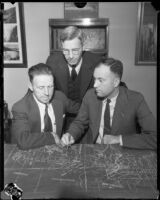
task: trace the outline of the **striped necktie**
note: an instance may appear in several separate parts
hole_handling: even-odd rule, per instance
[[[77,73],[75,69],[76,67],[76,65],[71,65],[72,69],[71,73],[71,77],[72,81],[76,81],[75,80],[77,76]]]
[[[107,134],[111,134],[110,119],[110,108],[109,103],[112,101],[109,99],[107,99],[106,108],[105,107],[104,118],[104,126],[103,135]]]
[[[52,123],[48,113],[48,106],[49,105],[45,104],[45,109],[44,122],[44,132],[52,132]]]

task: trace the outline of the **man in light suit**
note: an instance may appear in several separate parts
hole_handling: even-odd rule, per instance
[[[112,58],[106,59],[97,66],[94,71],[94,89],[90,89],[87,93],[84,98],[78,114],[76,118],[71,125],[67,133],[63,135],[62,139],[63,145],[69,145],[74,143],[83,133],[86,126],[90,126],[89,127],[92,133],[92,137],[90,139],[90,143],[111,144],[119,144],[124,147],[134,148],[141,149],[156,149],[156,122],[153,115],[150,110],[142,94],[138,92],[130,90],[125,87],[119,85],[122,76],[123,70],[123,66],[121,62]],[[109,117],[109,122],[106,129],[106,124]],[[108,110],[105,114],[105,110],[108,106]],[[109,114],[106,119],[107,112]]]
[[[72,101],[67,98],[62,92],[58,91],[54,91],[54,79],[52,71],[50,67],[43,63],[39,63],[39,64],[32,66],[28,71],[30,82],[29,88],[30,88],[25,96],[20,100],[13,105],[12,109],[13,117],[11,134],[12,132],[12,142],[17,144],[20,149],[26,149],[37,148],[42,146],[55,144],[60,144],[60,138],[62,133],[64,117],[66,112],[76,113],[79,108],[79,104]]]

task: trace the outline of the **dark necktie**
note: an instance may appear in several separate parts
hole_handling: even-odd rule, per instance
[[[45,109],[44,122],[44,132],[52,132],[52,123],[48,113],[48,106],[49,105],[45,104]]]
[[[77,76],[77,73],[75,69],[76,67],[76,65],[71,65],[72,69],[71,73],[71,77],[72,81],[76,81],[75,80]]]
[[[104,118],[104,128],[103,135],[108,134],[110,134],[111,130],[110,123],[110,108],[109,103],[112,101],[109,99],[107,99],[106,108],[105,107]]]

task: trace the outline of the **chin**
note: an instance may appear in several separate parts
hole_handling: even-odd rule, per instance
[[[102,97],[104,96],[100,93],[96,93],[98,97]]]
[[[76,65],[78,63],[76,62],[69,62],[69,65]]]
[[[47,104],[49,103],[49,100],[45,100],[41,101],[42,103]]]

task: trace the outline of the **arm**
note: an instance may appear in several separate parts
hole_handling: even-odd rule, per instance
[[[56,98],[57,100],[62,102],[64,106],[65,113],[69,113],[76,114],[78,113],[80,107],[80,103],[74,101],[68,98],[67,97],[64,93],[60,91],[56,91],[54,96],[55,100]]]
[[[128,147],[142,149],[156,149],[157,147],[157,136],[156,125],[156,121],[147,104],[142,95],[140,95],[140,100],[137,108],[136,113],[137,120],[141,130],[141,133],[137,133],[129,135],[123,135],[122,133],[122,142],[124,147]]]
[[[84,131],[89,125],[89,116],[88,105],[87,96],[85,96],[83,100],[77,116],[73,122],[71,124],[68,131],[67,132],[73,137],[74,141],[78,140],[84,133]]]
[[[54,144],[55,143],[54,136],[50,133],[49,132],[43,133],[39,131],[39,132],[37,131],[31,132],[31,128],[29,123],[28,114],[23,111],[18,110],[17,108],[13,107],[12,112],[13,116],[12,129],[13,142],[17,142],[16,143],[20,149],[26,150],[32,148],[37,148],[42,146]],[[34,127],[33,128],[34,130]]]

